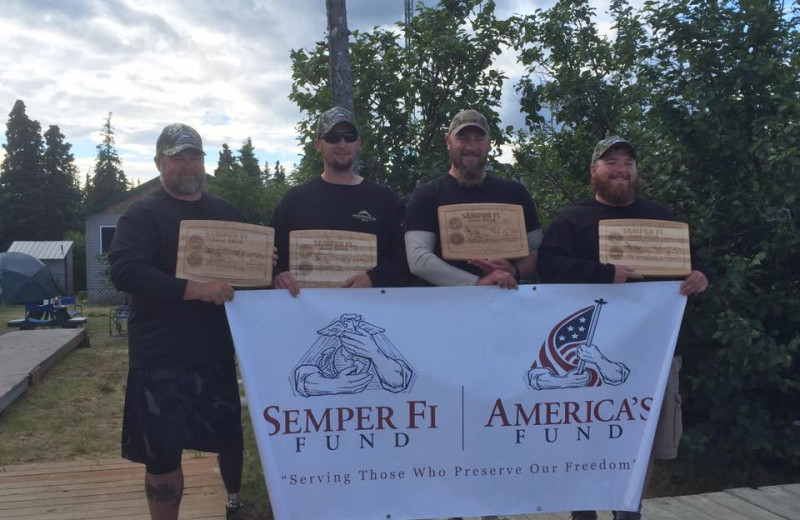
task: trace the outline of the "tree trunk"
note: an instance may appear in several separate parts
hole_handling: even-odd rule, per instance
[[[354,112],[353,99],[353,89],[349,51],[349,31],[347,26],[346,5],[346,0],[326,0],[328,21],[328,31],[330,66],[330,81],[334,105],[342,107]]]

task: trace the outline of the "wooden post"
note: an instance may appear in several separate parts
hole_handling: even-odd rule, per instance
[[[330,81],[334,105],[342,107],[354,112],[353,95],[353,88],[349,52],[349,30],[347,25],[346,6],[346,0],[326,0],[328,21],[328,32],[330,67]]]

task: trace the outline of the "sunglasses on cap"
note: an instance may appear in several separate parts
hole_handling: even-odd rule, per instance
[[[322,137],[326,142],[330,144],[336,144],[340,142],[342,138],[348,143],[352,143],[356,141],[359,137],[357,133],[349,133],[331,132]]]

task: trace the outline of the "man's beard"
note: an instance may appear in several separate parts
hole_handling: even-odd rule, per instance
[[[641,184],[640,177],[637,175],[634,181],[621,185],[615,184],[613,180],[609,179],[603,181],[594,176],[590,178],[593,192],[612,205],[617,206],[624,206],[632,203],[635,199],[639,192]]]
[[[179,176],[173,181],[167,183],[162,175],[162,183],[165,183],[170,190],[181,195],[193,195],[201,191],[204,185],[205,174],[201,174],[200,176],[192,175]]]
[[[457,180],[460,185],[467,187],[474,187],[478,186],[482,183],[485,176],[485,165],[487,160],[486,156],[480,157],[478,162],[472,165],[466,165],[460,155],[451,154],[451,160],[458,175]]]

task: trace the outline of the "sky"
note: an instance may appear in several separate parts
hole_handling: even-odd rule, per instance
[[[204,139],[207,171],[214,172],[223,142],[235,150],[250,136],[262,167],[266,159],[272,167],[277,160],[291,169],[301,152],[295,126],[303,115],[288,98],[292,86],[290,50],[310,47],[326,37],[326,17],[324,0],[228,0],[224,2],[176,0],[3,0],[3,14],[0,18],[0,142],[5,142],[5,124],[17,98],[25,102],[27,115],[41,124],[43,133],[51,125],[57,125],[71,146],[82,179],[91,172],[102,127],[109,112],[123,168],[130,182],[146,181],[158,175],[152,160],[156,140],[163,126],[178,121],[194,126]],[[404,0],[347,0],[348,29],[366,31],[378,26],[389,28],[404,18]],[[500,114],[504,124],[520,127],[522,122],[514,86],[523,71],[510,52],[499,58],[498,65],[507,75]],[[496,0],[497,15],[502,18],[551,6],[555,0]],[[598,15],[604,13],[609,0],[595,0]]]

